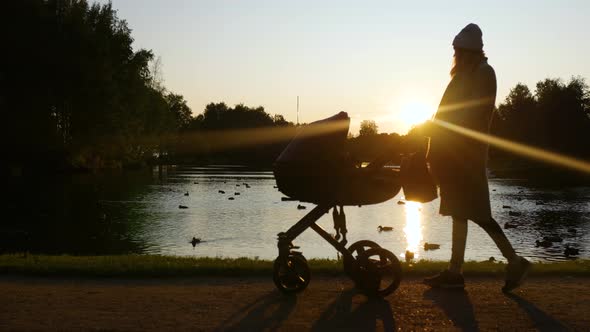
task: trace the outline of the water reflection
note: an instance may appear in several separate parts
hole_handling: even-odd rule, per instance
[[[420,244],[423,238],[422,229],[421,204],[417,202],[406,202],[405,207],[405,226],[403,229],[407,244],[405,249],[414,253],[415,260],[419,258],[419,252]],[[404,257],[406,253],[403,253],[399,256]]]
[[[299,202],[282,200],[271,171],[228,167],[184,167],[165,168],[161,178],[157,171],[122,172],[14,180],[8,183],[9,199],[4,199],[3,219],[0,223],[0,252],[24,252],[87,255],[145,253],[189,256],[259,257],[273,260],[276,256],[276,234],[285,231],[306,214],[313,205],[307,204],[308,211],[296,209]],[[490,194],[494,218],[503,226],[507,223],[518,226],[504,231],[519,253],[535,261],[572,259],[563,255],[566,247],[580,249],[580,258],[590,258],[590,187],[554,188],[529,187],[518,181],[491,179]],[[424,204],[408,202],[404,205],[394,204],[401,196],[389,202],[359,208],[347,206],[349,241],[372,240],[403,258],[406,250],[412,251],[418,259],[447,260],[451,253],[451,235],[450,218],[438,214],[438,201]],[[500,253],[492,240],[478,227],[471,227],[466,260],[486,260],[491,256],[499,257]],[[333,258],[334,248],[312,231],[307,231],[295,240],[308,258]],[[535,242],[546,236],[559,236],[564,241],[553,243],[550,248],[535,247]],[[424,251],[424,241],[439,243],[441,249]],[[378,225],[393,226],[394,232],[377,232]],[[319,221],[325,226],[332,226],[331,216],[327,215]],[[189,242],[194,235],[203,241],[194,248]],[[178,209],[182,204],[189,209]]]

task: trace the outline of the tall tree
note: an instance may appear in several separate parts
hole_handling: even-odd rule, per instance
[[[366,136],[377,135],[378,133],[378,127],[375,121],[373,120],[363,120],[360,125],[359,136]]]

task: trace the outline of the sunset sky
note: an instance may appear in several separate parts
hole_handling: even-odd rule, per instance
[[[590,45],[587,34],[590,30],[590,1],[403,1],[241,1],[217,0],[205,1],[183,0],[112,0],[113,7],[118,10],[118,16],[128,22],[135,40],[135,48],[151,49],[162,59],[165,84],[171,91],[184,95],[195,114],[201,113],[207,103],[224,101],[231,106],[241,102],[249,106],[264,106],[269,114],[283,114],[287,120],[296,122],[296,97],[300,95],[300,122],[310,122],[345,110],[352,118],[352,132],[357,132],[361,120],[375,120],[381,132],[405,133],[417,118],[407,113],[421,111],[423,117],[434,111],[448,81],[453,51],[451,45],[453,37],[469,22],[477,23],[483,30],[484,49],[498,76],[498,97],[495,103],[500,103],[516,83],[523,82],[533,89],[536,82],[547,77],[569,78],[575,74],[590,79]]]

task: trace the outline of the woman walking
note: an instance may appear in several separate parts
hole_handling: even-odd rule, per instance
[[[440,188],[440,214],[452,217],[452,253],[449,268],[434,277],[425,279],[424,283],[432,287],[451,288],[464,288],[464,281],[462,271],[467,234],[467,223],[470,219],[485,230],[508,261],[506,281],[502,291],[511,291],[521,284],[531,264],[524,258],[517,255],[498,223],[492,218],[486,169],[488,146],[485,142],[478,141],[450,130],[440,125],[445,123],[483,133],[488,133],[496,96],[496,78],[494,70],[487,62],[483,49],[482,32],[476,24],[468,24],[454,39],[454,62],[451,72],[451,80],[446,89],[432,124],[428,128],[427,136],[431,137],[427,159],[432,173]]]

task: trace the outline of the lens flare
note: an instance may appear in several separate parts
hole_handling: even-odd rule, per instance
[[[465,136],[481,141],[510,152],[534,159],[545,162],[583,172],[590,173],[590,163],[586,161],[578,159],[524,144],[515,142],[473,130],[440,120],[434,119],[433,123]]]
[[[198,153],[202,152],[207,153],[229,150],[236,148],[252,147],[284,141],[288,141],[296,135],[302,127],[284,126],[286,127],[276,127],[235,129],[202,131],[184,134],[178,137],[174,136],[166,138],[165,140],[180,142],[180,146],[181,152],[190,153]],[[314,136],[328,135],[342,130],[348,128],[348,121],[331,121],[326,123],[318,123],[306,126],[303,134],[307,137]]]

